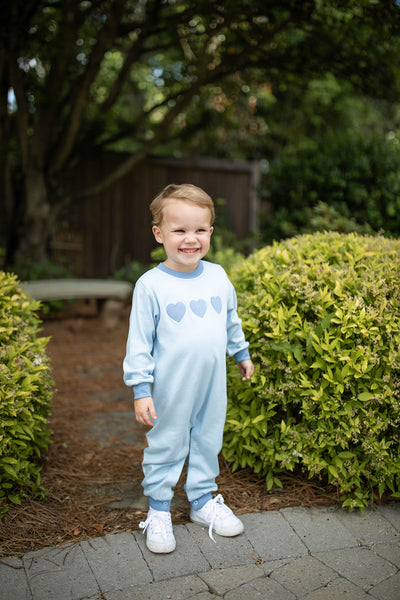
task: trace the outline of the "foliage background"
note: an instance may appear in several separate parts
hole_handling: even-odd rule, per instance
[[[316,230],[358,231],[366,233],[374,231],[396,236],[400,236],[400,147],[397,135],[385,136],[362,136],[356,132],[339,134],[329,133],[317,139],[303,139],[299,144],[287,146],[272,163],[263,183],[269,190],[270,211],[261,225],[263,238],[266,242]]]
[[[98,0],[16,0],[3,6],[0,35],[0,148],[3,159],[0,166],[0,245],[5,248],[4,263],[11,269],[18,257],[38,262],[48,259],[51,237],[62,212],[89,195],[105,189],[147,156],[205,156],[261,159],[266,167],[289,145],[294,152],[303,139],[314,140],[319,151],[320,141],[331,128],[335,134],[358,130],[361,137],[373,130],[382,139],[398,128],[400,6],[396,0],[377,2],[373,0],[343,0],[339,2],[280,0],[237,0],[218,4],[201,1],[194,4],[185,0]],[[130,156],[106,177],[100,171],[97,180],[87,185],[72,185],[71,173],[87,156],[114,150],[129,152]],[[266,184],[261,191],[273,218],[275,198],[268,198],[270,185]]]

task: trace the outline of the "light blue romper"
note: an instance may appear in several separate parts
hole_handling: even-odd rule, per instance
[[[148,447],[144,451],[143,467],[144,477],[143,484],[144,494],[157,501],[170,501],[184,464],[187,459],[187,477],[185,489],[189,501],[193,501],[217,489],[215,479],[219,472],[218,455],[221,449],[226,412],[226,354],[233,355],[238,362],[249,358],[248,344],[245,340],[237,310],[235,290],[221,266],[201,260],[196,270],[190,273],[175,271],[161,264],[147,272],[136,283],[133,297],[126,354],[123,366],[125,383],[133,388],[135,399],[152,395],[157,417],[154,425],[147,434]]]

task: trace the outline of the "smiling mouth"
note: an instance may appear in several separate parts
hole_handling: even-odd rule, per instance
[[[195,254],[199,250],[198,248],[195,248],[191,249],[180,249],[180,253],[181,252],[188,255]]]

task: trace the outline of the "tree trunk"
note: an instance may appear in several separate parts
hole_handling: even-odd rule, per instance
[[[48,199],[48,193],[44,173],[39,169],[32,168],[27,169],[25,185],[25,206],[24,217],[19,234],[19,243],[15,258],[37,262],[41,262],[47,257],[47,244],[50,232],[50,205]]]

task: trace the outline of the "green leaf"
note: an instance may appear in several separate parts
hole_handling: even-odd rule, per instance
[[[10,501],[14,504],[19,505],[21,505],[21,498],[18,496],[14,494],[9,494],[7,497],[9,501]]]
[[[362,402],[365,402],[371,400],[376,395],[369,392],[363,392],[358,395],[358,399]]]
[[[10,475],[15,479],[19,478],[18,477],[18,475],[16,471],[12,466],[7,464],[3,464],[2,467],[5,472],[9,475]]]
[[[272,472],[270,470],[267,474],[266,478],[267,490],[271,490],[274,484],[274,477]]]
[[[321,329],[324,330],[329,327],[331,320],[335,317],[335,313],[329,313],[322,319],[321,324]]]
[[[339,476],[339,475],[337,471],[335,466],[331,464],[328,465],[328,470],[331,475],[333,475],[333,477],[337,479]]]
[[[259,415],[253,419],[252,422],[254,424],[256,424],[264,420],[265,419],[264,415]]]

